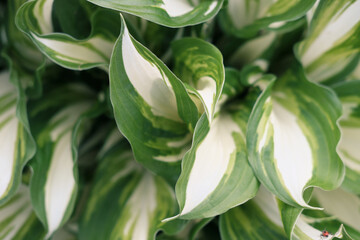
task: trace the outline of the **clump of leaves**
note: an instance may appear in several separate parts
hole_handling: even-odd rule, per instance
[[[44,0],[10,0],[0,3],[0,181],[0,239],[52,239],[56,240],[145,239],[247,239],[360,239],[360,1],[344,0],[281,0],[275,1],[213,0]]]

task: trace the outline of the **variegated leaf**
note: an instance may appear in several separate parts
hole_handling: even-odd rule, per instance
[[[210,123],[212,120],[214,115],[215,107],[220,97],[223,87],[225,79],[225,72],[221,52],[213,45],[197,38],[183,38],[172,43],[172,49],[175,57],[175,72],[179,78],[189,86],[188,91],[198,97],[202,103],[202,104]]]
[[[246,42],[237,49],[236,50],[229,59],[229,63],[233,66],[242,66],[246,64],[249,64],[258,59],[262,59],[264,63],[263,65],[267,66],[269,64],[267,60],[263,60],[266,56],[267,53],[273,49],[275,44],[277,40],[277,34],[273,32],[268,33],[263,35],[256,38],[250,40]]]
[[[261,186],[255,198],[241,206],[232,209],[220,216],[220,232],[223,240],[231,240],[235,239],[244,240],[260,239],[277,240],[286,240],[287,238],[283,228],[279,210],[276,200],[271,193],[270,193],[262,186]]]
[[[221,15],[221,23],[224,29],[238,37],[245,38],[254,37],[262,29],[268,28],[269,29],[283,28],[288,22],[292,22],[304,16],[309,9],[313,6],[316,0],[305,0],[301,1],[295,0],[261,0],[257,1],[247,0],[229,0],[227,6]],[[292,29],[292,23],[288,26]]]
[[[12,69],[11,73],[7,72],[0,73],[0,154],[0,204],[6,202],[16,191],[20,183],[23,168],[27,162],[35,153],[35,143],[30,133],[26,110],[26,102],[24,94],[20,87],[19,80]],[[10,77],[15,84],[16,84],[18,89],[10,82]]]
[[[77,194],[78,185],[77,160],[77,146],[80,139],[86,129],[79,125],[82,115],[89,110],[94,101],[85,98],[64,106],[50,117],[42,118],[47,124],[37,128],[41,129],[36,137],[38,148],[37,152],[31,164],[33,170],[33,174],[30,185],[32,203],[35,211],[44,225],[47,231],[46,239],[48,238],[60,227],[68,220],[73,210]],[[83,94],[89,97],[94,95],[82,92],[89,89],[81,89],[79,84],[78,89],[73,88],[74,94],[80,95]],[[45,99],[51,103],[51,98],[58,100],[54,94],[50,94]],[[34,117],[32,121],[34,126],[40,121]],[[41,117],[43,114],[36,112],[36,107],[31,111]],[[48,108],[43,108],[40,103],[40,108],[43,112]],[[72,94],[68,92],[69,96]]]
[[[243,93],[245,89],[245,85],[243,83],[241,79],[241,72],[233,68],[226,68],[225,71],[225,80],[223,90],[220,99],[220,106],[225,101],[221,99],[226,98],[224,99],[229,100]]]
[[[107,70],[113,46],[117,36],[120,23],[119,15],[105,10],[99,10],[94,12],[91,17],[92,30],[90,36],[85,39],[79,40],[65,33],[55,33],[52,21],[51,15],[53,7],[53,0],[38,0],[36,1],[28,1],[19,9],[16,20],[17,25],[24,33],[28,35],[38,48],[49,58],[56,63],[64,67],[76,70],[88,69],[95,67],[100,67]]]
[[[301,61],[310,80],[316,82],[326,82],[330,83],[338,81],[345,78],[356,66],[359,60],[360,44],[359,38],[360,36],[360,2],[349,0],[334,1],[320,0],[320,1],[312,18],[307,36],[297,47],[296,50],[298,57]]]
[[[278,200],[274,195],[267,191],[265,187],[261,186],[256,197],[247,203],[231,210],[220,216],[220,229],[221,235],[223,240],[242,239],[252,239],[261,240],[274,239],[309,240],[321,240],[321,234],[323,229],[317,229],[309,223],[309,218],[301,213],[303,209],[297,209],[287,205]],[[332,234],[330,233],[326,239],[340,238],[343,239],[351,239],[341,224],[337,223],[337,231]],[[327,221],[323,219],[317,219],[317,222]],[[285,228],[288,232],[284,231]]]
[[[43,227],[33,211],[30,199],[30,193],[28,187],[24,185],[20,185],[17,192],[12,197],[6,204],[0,206],[0,240],[24,240],[39,239],[43,239],[45,235],[45,232]]]
[[[198,1],[190,0],[192,1],[184,0],[163,0],[159,1],[155,0],[141,0],[137,1],[129,0],[88,0],[91,2],[100,6],[132,14],[164,26],[175,27],[180,27],[198,24],[206,21],[215,16],[222,6],[224,0],[210,0]]]
[[[346,226],[346,230],[349,235],[354,239],[358,239],[360,236],[360,224],[359,226],[360,218],[360,197],[357,195],[346,191],[341,188],[331,191],[322,191],[318,189],[314,190],[313,197],[319,206],[324,207],[324,215],[329,216],[329,220],[337,220],[334,222],[341,222]]]
[[[214,218],[205,218],[203,219],[198,219],[190,221],[185,221],[187,222],[185,226],[179,231],[175,234],[168,234],[165,232],[160,233],[156,236],[156,240],[178,240],[182,239],[195,240],[205,240],[218,239],[217,236],[204,230],[204,227],[208,225]]]
[[[43,62],[43,58],[41,53],[27,36],[22,33],[17,27],[15,23],[15,18],[17,11],[26,0],[14,0],[8,2],[7,9],[7,16],[6,21],[7,25],[6,30],[6,37],[7,41],[6,45],[7,53],[11,58],[12,62],[18,62],[18,65],[27,70],[35,70]]]
[[[360,193],[360,151],[359,147],[360,137],[360,81],[358,80],[349,82],[345,82],[335,85],[334,89],[342,103],[343,113],[340,122],[341,138],[337,150],[346,167],[346,175],[342,187],[359,195]]]
[[[161,177],[153,175],[136,162],[127,142],[124,140],[114,143],[101,160],[100,165],[97,170],[94,183],[80,226],[80,239],[84,239],[88,240],[107,239],[141,240],[154,239],[156,232],[165,224],[161,220],[174,214],[177,209],[174,192],[171,188]]]
[[[203,115],[196,126],[192,147],[183,159],[182,168],[182,172],[176,186],[176,194],[180,207],[180,213],[176,217],[187,219],[210,217],[215,216],[224,212],[233,207],[243,203],[255,196],[258,188],[258,183],[250,166],[247,160],[247,155],[245,139],[246,125],[250,111],[246,106],[241,105],[237,107],[233,114],[222,111],[219,112],[210,125],[205,114]]]
[[[305,78],[302,68],[297,64],[295,65],[274,82],[269,85],[259,98],[250,116],[247,134],[247,143],[250,163],[257,177],[266,188],[287,204],[299,207],[311,208],[303,198],[303,192],[310,187],[319,187],[326,190],[336,189],[341,183],[344,177],[344,166],[336,152],[336,146],[340,137],[340,133],[336,123],[341,114],[341,105],[335,94],[330,90],[311,83]]]
[[[111,60],[110,69],[110,95],[117,124],[120,130],[130,142],[136,159],[148,168],[164,176],[175,179],[179,173],[180,161],[187,150],[191,140],[191,134],[188,129],[193,129],[199,116],[195,105],[190,98],[184,86],[178,78],[155,56],[147,49],[135,40],[129,33],[124,21],[123,22],[121,32],[118,40],[115,45]]]

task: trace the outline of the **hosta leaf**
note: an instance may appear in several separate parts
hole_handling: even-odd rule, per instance
[[[27,70],[34,70],[43,62],[43,58],[41,53],[27,36],[22,33],[17,27],[15,23],[15,17],[17,11],[26,0],[15,0],[8,2],[7,11],[6,27],[7,49],[7,54],[11,56],[11,60],[18,63],[21,67]]]
[[[343,110],[343,114],[340,121],[341,138],[338,147],[338,152],[346,167],[346,175],[342,186],[346,189],[360,195],[360,188],[359,184],[360,180],[360,150],[358,144],[360,140],[360,83],[359,79],[354,81],[341,83],[334,86],[334,90],[335,90],[342,103]]]
[[[200,99],[202,103],[210,123],[212,121],[216,105],[220,97],[224,83],[225,73],[221,52],[214,46],[202,40],[194,38],[183,38],[172,43],[172,49],[174,53],[176,65],[175,73],[179,76],[181,80],[189,85],[189,92],[195,95]]]
[[[287,238],[283,228],[279,210],[277,206],[276,199],[262,186],[259,190],[255,198],[241,206],[232,209],[220,216],[220,229],[222,240],[229,240],[236,239],[243,240],[250,240],[254,239],[258,240],[262,239],[277,240],[286,240]]]
[[[187,221],[187,223],[183,229],[175,234],[167,234],[164,232],[156,236],[156,240],[178,240],[182,239],[195,240],[199,240],[210,239],[207,235],[211,234],[211,233],[203,231],[205,226],[206,226],[215,218],[203,218],[205,219],[200,219],[189,221]],[[211,239],[216,239],[216,237],[212,233],[211,237]]]
[[[358,64],[352,73],[350,74],[349,79],[350,80],[360,80],[360,60]]]
[[[42,94],[41,76],[46,66],[45,59],[29,38],[18,29],[15,24],[15,15],[18,9],[26,1],[20,0],[15,0],[8,3],[6,25],[7,27],[4,36],[7,42],[5,47],[1,54],[7,62],[11,69],[12,78],[15,78],[27,94],[28,98],[38,97]]]
[[[147,49],[135,40],[130,35],[124,21],[123,23],[120,36],[114,47],[110,67],[110,95],[117,124],[120,130],[130,142],[136,159],[150,169],[164,176],[170,177],[174,179],[179,171],[180,162],[189,145],[191,138],[188,128],[193,129],[198,117],[198,113],[195,105],[190,98],[180,80],[155,56]]]
[[[137,1],[129,0],[88,0],[91,2],[100,6],[135,15],[161,25],[172,27],[183,27],[183,26],[199,24],[208,20],[215,16],[220,9],[224,1],[222,0],[186,1],[188,0],[164,0],[160,1],[154,0],[141,0]]]
[[[94,183],[80,226],[80,239],[84,239],[88,240],[95,239],[132,239],[141,240],[154,239],[156,232],[165,224],[161,220],[175,213],[177,208],[174,193],[170,186],[160,177],[153,175],[136,162],[125,139],[113,145],[110,149],[104,156],[97,170]]]
[[[268,51],[274,48],[275,41],[277,40],[277,36],[275,32],[270,32],[268,33],[263,35],[256,38],[250,40],[246,42],[235,51],[229,60],[229,63],[234,66],[240,66],[251,63],[257,59],[263,59]],[[268,64],[267,61],[266,64]]]
[[[85,39],[79,40],[65,33],[54,33],[54,28],[52,24],[51,16],[53,0],[39,0],[37,1],[28,1],[19,9],[16,20],[17,26],[25,33],[26,33],[39,49],[49,58],[56,63],[64,67],[76,70],[87,69],[95,67],[100,67],[107,70],[112,49],[117,36],[120,23],[119,16],[115,13],[104,10],[95,11],[91,18],[92,30],[90,36]]]
[[[223,102],[222,98],[226,98],[226,100],[229,100],[244,92],[245,88],[244,85],[241,80],[241,75],[240,71],[237,70],[232,68],[226,68],[225,71],[225,81],[222,93],[220,100],[220,106]]]
[[[316,0],[305,0],[301,1],[297,0],[263,0],[259,1],[239,0],[229,0],[227,6],[221,15],[221,22],[224,29],[241,38],[247,38],[255,36],[261,29],[268,28],[276,28],[283,27],[288,22],[296,20],[304,16],[309,9],[313,6]]]
[[[317,82],[336,81],[343,78],[352,71],[357,64],[360,50],[360,17],[359,13],[360,9],[360,2],[351,0],[331,1],[321,0],[311,20],[309,31],[305,40],[298,45],[296,52],[303,65],[310,80]]]
[[[301,68],[297,63],[283,75],[283,76],[270,84],[262,94],[254,107],[249,120],[247,135],[247,143],[250,163],[257,177],[266,188],[287,204],[299,207],[310,208],[303,198],[303,192],[310,187],[319,187],[326,190],[336,189],[342,182],[344,175],[344,166],[336,152],[336,148],[340,135],[336,122],[341,112],[341,106],[335,94],[329,90],[308,82]]]
[[[0,73],[0,157],[0,204],[4,203],[15,193],[20,183],[23,168],[27,162],[35,153],[35,144],[30,132],[26,110],[26,100],[15,72],[12,69],[11,72],[4,72]],[[12,84],[15,83],[16,87]],[[10,77],[12,82],[10,82]]]
[[[41,119],[47,123],[37,136],[38,149],[31,166],[33,170],[33,174],[30,185],[31,197],[34,209],[46,228],[47,232],[47,239],[50,235],[67,221],[71,214],[74,206],[77,193],[78,184],[77,167],[77,144],[83,133],[84,129],[76,125],[79,120],[80,116],[90,109],[92,102],[84,100],[65,106],[49,119]]]
[[[182,172],[176,186],[176,193],[181,211],[177,217],[188,219],[208,217],[214,216],[222,213],[233,207],[242,203],[255,196],[258,188],[258,183],[250,166],[247,160],[247,155],[245,139],[245,135],[246,123],[250,112],[246,107],[241,106],[236,114],[232,114],[221,111],[209,125],[206,115],[203,115],[196,126],[192,147],[183,159]]]
[[[45,232],[40,222],[33,211],[31,204],[30,197],[30,193],[28,187],[24,185],[20,185],[17,192],[12,197],[5,205],[0,205],[0,240],[24,240],[39,239],[43,239],[45,235]]]
[[[313,198],[318,202],[319,206],[323,207],[325,213],[336,218],[340,222],[344,223],[349,233],[354,232],[352,236],[356,239],[355,236],[360,237],[360,224],[359,226],[360,218],[360,197],[354,194],[347,192],[340,188],[333,191],[323,191],[316,189],[313,194]]]
[[[333,218],[333,216],[328,216],[324,218],[321,217],[317,218],[310,218],[303,213],[303,209],[295,208],[282,202],[278,200],[278,206],[281,213],[281,217],[285,231],[289,239],[294,240],[304,240],[323,239],[321,236],[323,231],[328,229],[326,224],[329,218]],[[335,222],[330,226],[333,231],[331,231],[326,239],[346,239],[344,240],[352,239],[345,230],[344,225],[339,222]],[[309,193],[305,199],[309,199],[310,195]]]
[[[308,222],[309,218],[301,214],[302,209],[297,209],[283,203],[279,200],[262,186],[261,186],[256,197],[247,203],[241,206],[232,209],[220,217],[220,229],[221,235],[223,240],[234,239],[250,239],[263,240],[272,239],[311,240],[320,240],[321,233],[323,229],[318,229],[314,227]],[[340,238],[343,239],[351,239],[344,229],[343,226],[338,223],[336,227],[337,231],[329,235],[326,239]],[[317,222],[327,221],[324,219],[316,219]],[[289,232],[285,233],[284,228],[289,230]]]

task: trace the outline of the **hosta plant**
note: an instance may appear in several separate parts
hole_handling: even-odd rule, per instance
[[[360,239],[360,0],[354,0],[32,0],[9,0],[0,2],[0,240],[75,240],[137,240],[222,239],[226,240],[279,239],[301,240]]]

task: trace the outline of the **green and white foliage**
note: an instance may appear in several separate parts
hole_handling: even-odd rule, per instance
[[[324,208],[323,214],[324,214],[323,219],[329,218],[327,225],[334,225],[339,223],[339,222],[343,223],[346,229],[347,235],[349,235],[354,239],[358,239],[360,236],[360,225],[358,224],[360,220],[360,197],[357,195],[346,191],[341,188],[337,189],[338,190],[328,192],[317,189],[313,192],[313,198],[315,203]]]
[[[328,220],[320,218],[313,219],[301,214],[302,210],[294,208],[283,203],[273,195],[267,191],[265,187],[261,186],[255,198],[243,205],[232,209],[224,214],[220,218],[220,230],[222,239],[226,240],[235,239],[269,239],[284,240],[288,239],[295,240],[320,240],[323,229],[318,229],[311,225],[314,223],[320,223]],[[351,239],[341,224],[337,222],[336,230],[325,239],[339,238],[344,239]],[[286,220],[290,220],[289,217],[291,217],[293,221],[284,221]],[[288,233],[283,229],[289,229]]]
[[[11,73],[5,71],[0,73],[0,157],[0,204],[5,203],[16,191],[21,181],[21,174],[24,167],[27,162],[33,155],[35,151],[35,145],[29,130],[29,126],[28,122],[24,97],[17,81],[12,75],[13,81],[17,84],[18,90],[10,81]]]
[[[344,166],[336,152],[336,146],[340,137],[340,132],[336,123],[341,113],[341,106],[335,94],[327,89],[308,82],[299,64],[295,65],[274,82],[269,85],[259,98],[250,116],[247,133],[247,143],[250,163],[257,177],[266,188],[287,204],[299,207],[311,208],[303,198],[303,192],[310,187],[319,187],[326,190],[333,190],[340,185],[344,177]]]
[[[314,4],[317,0],[305,0],[301,1],[295,0],[260,0],[256,1],[248,0],[228,0],[228,4],[221,15],[221,23],[224,29],[238,37],[243,38],[250,38],[255,36],[262,29],[275,29],[282,28],[280,29],[293,28],[293,22],[303,17],[306,13]]]
[[[224,0],[167,0],[158,1],[156,0],[141,0],[137,1],[129,0],[88,0],[91,2],[100,6],[135,15],[158,24],[170,27],[180,27],[202,23],[214,17],[222,6]]]
[[[0,222],[1,226],[0,233],[0,239],[5,240],[43,239],[45,235],[45,232],[40,222],[33,211],[30,200],[30,196],[28,187],[22,184],[19,188],[17,193],[4,205],[0,206]]]
[[[40,129],[38,134],[36,134],[37,147],[37,151],[31,165],[33,172],[30,185],[31,197],[32,202],[35,211],[47,230],[46,238],[48,238],[61,226],[68,220],[73,210],[77,194],[78,186],[77,157],[77,146],[83,135],[86,128],[79,126],[80,117],[88,111],[94,102],[88,99],[93,95],[88,89],[80,85],[67,88],[69,96],[71,96],[71,90],[75,95],[88,97],[66,104],[64,101],[63,106],[48,117],[47,111],[52,112],[50,108],[40,104],[33,109],[33,113],[42,117],[48,124],[35,127]],[[57,94],[48,94],[47,101],[51,104],[55,99],[60,100],[62,96],[57,99]],[[34,126],[39,121],[37,117],[32,120]],[[43,118],[44,112],[46,116]]]
[[[185,38],[173,42],[172,48],[175,58],[175,72],[183,82],[187,84],[188,91],[198,97],[202,104],[202,107],[197,107],[200,109],[204,109],[210,124],[214,116],[216,105],[220,97],[223,87],[225,79],[225,75],[222,56],[220,51],[214,46],[202,40],[194,38]]]
[[[81,223],[79,239],[93,240],[102,239],[108,239],[141,240],[154,239],[156,233],[165,224],[161,220],[174,214],[177,209],[174,191],[160,176],[153,175],[136,162],[127,141],[123,139],[114,143],[104,155],[96,172],[94,182],[92,188]]]
[[[360,188],[359,184],[360,180],[360,152],[358,144],[360,140],[360,98],[359,94],[360,90],[360,80],[354,80],[356,81],[345,82],[335,85],[334,89],[342,103],[343,113],[340,122],[341,138],[338,147],[338,153],[346,167],[346,175],[342,187],[356,194],[360,195]]]
[[[89,17],[91,22],[92,29],[90,34],[87,38],[79,40],[66,33],[55,32],[55,28],[52,21],[52,13],[54,0],[38,0],[36,1],[28,1],[19,9],[16,20],[17,25],[35,44],[46,56],[56,63],[66,68],[77,70],[87,69],[95,67],[99,67],[107,70],[113,46],[117,36],[120,22],[119,16],[113,12],[100,9],[91,13]],[[81,4],[81,1],[75,1],[75,6]]]
[[[360,43],[359,39],[360,35],[360,2],[351,0],[333,1],[320,0],[315,12],[311,20],[307,36],[297,47],[296,51],[299,59],[301,61],[310,80],[316,82],[335,82],[344,79],[356,66],[359,60],[360,47]]]
[[[188,129],[193,130],[198,118],[198,114],[196,106],[189,96],[183,83],[155,56],[147,49],[135,40],[130,34],[124,21],[123,22],[120,35],[115,45],[111,60],[110,69],[110,94],[111,100],[114,110],[115,119],[120,130],[129,141],[134,152],[135,158],[145,166],[155,172],[166,177],[175,178],[179,172],[180,161],[185,153],[188,149],[191,139],[191,134]]]
[[[268,61],[265,61],[267,53],[273,49],[277,39],[277,34],[274,32],[270,32],[256,38],[250,40],[246,42],[237,49],[231,56],[229,60],[229,64],[237,67],[242,66],[246,64],[250,64],[255,60],[259,62],[262,60],[265,67],[268,65]]]
[[[18,10],[22,4],[26,2],[25,0],[16,0],[10,1],[7,7],[7,16],[6,21],[7,23],[6,28],[7,54],[11,56],[12,61],[16,63],[27,70],[34,70],[42,63],[43,59],[41,52],[39,51],[29,38],[28,38],[16,27],[15,20],[15,16]]]
[[[205,114],[200,119],[196,127],[194,134],[192,147],[183,159],[182,172],[176,186],[176,193],[181,211],[176,217],[187,219],[191,219],[209,217],[215,216],[224,212],[233,207],[243,203],[255,196],[258,188],[258,183],[250,166],[247,160],[247,152],[245,139],[246,125],[250,111],[247,106],[238,106],[236,112],[219,111],[213,120],[210,124]]]
[[[0,206],[0,240],[20,240],[41,239],[45,237],[45,232],[40,222],[37,218],[33,210],[31,205],[30,194],[28,187],[24,185],[20,185],[17,192],[12,197],[6,204]]]
[[[235,239],[243,240],[248,239],[256,239],[283,240],[287,239],[283,228],[279,211],[276,200],[271,193],[270,193],[261,185],[256,197],[243,205],[232,209],[220,216],[220,230],[222,239],[226,240]]]
[[[0,2],[0,240],[119,240],[219,240],[251,239],[262,240],[301,240],[360,239],[360,88],[360,0],[6,0]],[[327,230],[330,236],[321,236],[323,230]]]

